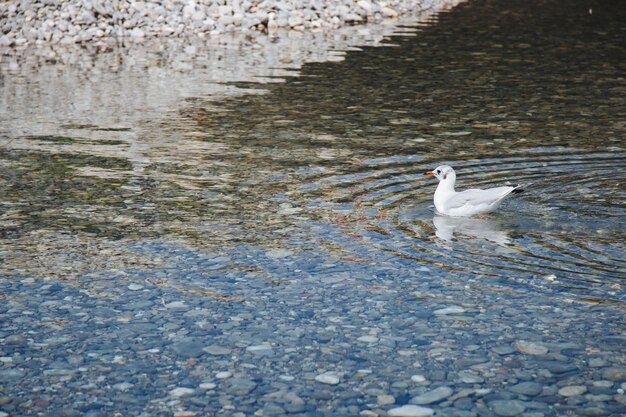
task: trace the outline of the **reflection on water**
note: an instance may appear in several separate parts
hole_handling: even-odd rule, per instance
[[[481,218],[457,218],[445,216],[435,215],[432,220],[436,230],[436,236],[446,242],[451,242],[455,239],[485,239],[498,245],[505,246],[512,242],[507,232],[503,230],[497,222],[493,220]]]
[[[369,260],[394,258],[443,270],[473,273],[507,282],[513,273],[528,285],[540,285],[539,277],[555,275],[564,294],[590,291],[599,298],[619,299],[624,265],[625,169],[624,80],[623,10],[599,3],[588,13],[589,5],[575,2],[565,15],[557,2],[510,4],[502,11],[496,3],[482,0],[401,29],[403,33],[383,41],[391,28],[373,33],[361,28],[355,44],[342,34],[315,50],[343,49],[342,53],[305,53],[292,63],[281,40],[269,55],[241,55],[241,44],[197,45],[177,56],[176,45],[146,52],[122,49],[68,59],[61,65],[42,55],[3,64],[1,89],[0,208],[2,275],[48,275],[69,278],[100,268],[152,268],[154,259],[142,253],[128,258],[112,256],[108,244],[161,240],[223,254],[247,244],[274,249],[287,245],[303,251],[316,247],[338,256]],[[421,172],[444,162],[457,168],[461,187],[532,183],[527,191],[486,220],[433,217],[429,208],[435,184],[425,181]],[[291,49],[322,41],[317,35],[303,34]],[[330,60],[338,62],[306,65],[297,74],[291,71],[305,62]],[[555,31],[555,16],[563,17]]]

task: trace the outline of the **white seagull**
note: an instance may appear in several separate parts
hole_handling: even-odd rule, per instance
[[[447,165],[438,166],[434,171],[428,171],[423,175],[434,176],[440,181],[434,195],[434,204],[437,211],[441,214],[449,216],[461,217],[470,216],[492,212],[512,193],[519,193],[523,191],[520,185],[514,186],[507,186],[485,189],[470,189],[460,192],[455,191],[456,174],[453,168]]]

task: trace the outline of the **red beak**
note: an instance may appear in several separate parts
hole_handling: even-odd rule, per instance
[[[424,173],[424,175],[429,176],[434,176],[434,175],[433,171],[428,171]]]

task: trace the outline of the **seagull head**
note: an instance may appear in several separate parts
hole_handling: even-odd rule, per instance
[[[427,171],[424,175],[436,177],[439,181],[454,181],[456,179],[456,175],[454,169],[447,165],[441,165],[436,168],[432,171]]]

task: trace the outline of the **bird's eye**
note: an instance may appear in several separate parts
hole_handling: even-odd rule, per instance
[[[440,172],[440,170],[436,170],[436,173],[439,174]]]

